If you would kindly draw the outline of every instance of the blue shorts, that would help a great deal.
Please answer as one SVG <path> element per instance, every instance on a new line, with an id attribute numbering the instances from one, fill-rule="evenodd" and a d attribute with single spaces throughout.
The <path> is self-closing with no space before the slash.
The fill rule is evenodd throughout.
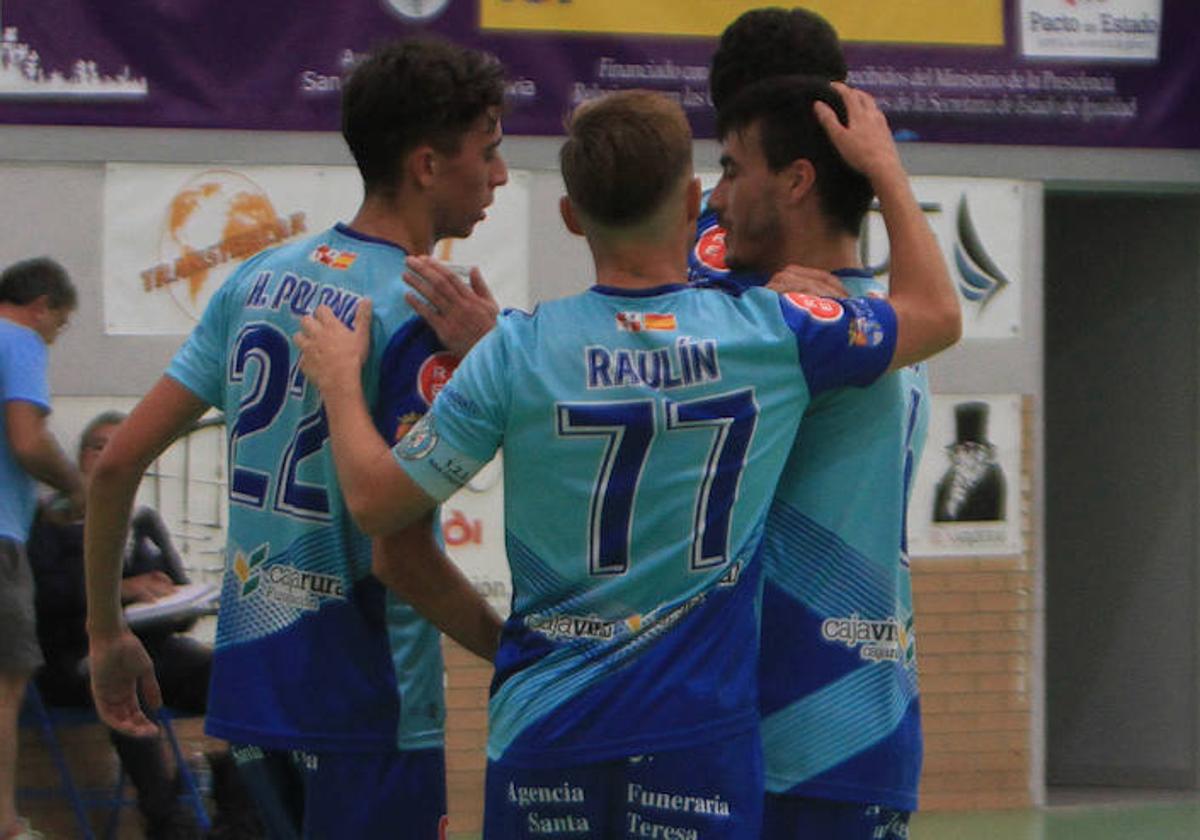
<path id="1" fill-rule="evenodd" d="M 763 768 L 759 732 L 753 730 L 736 737 L 700 747 L 644 755 L 558 769 L 508 767 L 501 761 L 489 761 L 486 784 L 484 827 L 484 840 L 540 840 L 571 837 L 586 838 L 617 837 L 669 840 L 757 840 L 760 831 L 763 790 Z"/>
<path id="2" fill-rule="evenodd" d="M 341 840 L 345 838 L 395 838 L 399 840 L 438 840 L 445 837 L 447 808 L 446 800 L 444 752 L 440 749 L 370 753 L 342 753 L 272 750 L 251 746 L 230 745 L 241 779 L 251 794 L 271 840 Z"/>
<path id="3" fill-rule="evenodd" d="M 829 840 L 908 840 L 910 812 L 897 810 L 886 806 L 844 802 L 790 795 L 767 794 L 765 798 L 762 840 L 806 840 L 810 838 L 823 838 Z"/>

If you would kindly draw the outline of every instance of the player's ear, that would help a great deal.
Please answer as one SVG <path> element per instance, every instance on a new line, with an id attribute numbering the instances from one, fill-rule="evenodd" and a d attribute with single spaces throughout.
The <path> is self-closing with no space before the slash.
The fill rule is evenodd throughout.
<path id="1" fill-rule="evenodd" d="M 568 196 L 563 195 L 560 199 L 560 214 L 568 231 L 575 235 L 584 236 L 584 232 L 575 212 L 573 205 Z"/>
<path id="2" fill-rule="evenodd" d="M 804 199 L 814 189 L 816 178 L 816 173 L 812 162 L 804 158 L 798 158 L 786 166 L 782 174 L 787 178 L 788 197 L 791 202 L 798 202 Z"/>
<path id="3" fill-rule="evenodd" d="M 36 318 L 46 318 L 52 310 L 49 294 L 42 294 L 33 299 L 28 305 Z"/>
<path id="4" fill-rule="evenodd" d="M 438 163 L 438 154 L 430 145 L 420 145 L 410 152 L 407 159 L 406 170 L 411 180 L 426 190 L 430 187 L 437 175 Z"/>

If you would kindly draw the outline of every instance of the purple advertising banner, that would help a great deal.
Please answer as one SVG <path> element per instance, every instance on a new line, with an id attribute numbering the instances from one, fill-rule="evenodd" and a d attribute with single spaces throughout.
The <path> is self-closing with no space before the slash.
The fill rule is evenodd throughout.
<path id="1" fill-rule="evenodd" d="M 700 137 L 712 137 L 714 118 L 707 96 L 707 65 L 721 27 L 755 3 L 657 0 L 339 0 L 335 2 L 173 0 L 0 0 L 0 123 L 291 130 L 336 130 L 341 78 L 357 57 L 385 38 L 432 33 L 496 53 L 510 70 L 510 107 L 504 126 L 508 134 L 558 135 L 567 111 L 587 97 L 620 87 L 650 87 L 679 97 Z M 844 38 L 852 82 L 877 96 L 899 138 L 935 142 L 1199 149 L 1200 143 L 1200 4 L 1194 0 L 870 0 L 855 4 L 815 0 L 803 4 L 831 17 Z"/>

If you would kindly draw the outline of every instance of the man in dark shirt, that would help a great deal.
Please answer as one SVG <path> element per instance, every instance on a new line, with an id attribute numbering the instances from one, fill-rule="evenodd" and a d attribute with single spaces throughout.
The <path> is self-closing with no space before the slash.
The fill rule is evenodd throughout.
<path id="1" fill-rule="evenodd" d="M 31 530 L 27 549 L 37 586 L 36 599 L 38 635 L 46 663 L 35 679 L 44 698 L 50 705 L 91 706 L 87 661 L 86 604 L 82 520 L 64 523 L 51 513 L 52 504 L 42 504 Z M 136 790 L 148 838 L 197 838 L 197 829 L 186 810 L 177 803 L 178 781 L 169 770 L 161 738 L 136 738 L 110 730 L 110 737 Z M 197 714 L 205 712 L 212 657 L 212 648 L 182 634 L 194 621 L 157 624 L 142 632 L 142 641 L 155 663 L 166 704 L 181 711 Z M 121 589 L 123 604 L 155 601 L 189 581 L 160 514 L 144 506 L 133 517 Z M 90 421 L 81 435 L 78 467 L 86 480 L 95 461 L 126 415 L 107 411 Z M 233 783 L 231 761 L 226 752 L 214 760 L 214 794 Z M 217 801 L 221 812 L 228 810 L 223 802 Z"/>

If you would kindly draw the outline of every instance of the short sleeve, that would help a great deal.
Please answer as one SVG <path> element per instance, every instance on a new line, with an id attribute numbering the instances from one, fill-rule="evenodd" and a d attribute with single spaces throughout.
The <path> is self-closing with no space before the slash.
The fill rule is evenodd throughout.
<path id="1" fill-rule="evenodd" d="M 467 354 L 447 384 L 440 390 L 429 411 L 392 450 L 396 461 L 424 491 L 437 500 L 444 501 L 464 485 L 493 458 L 502 443 L 510 406 L 510 331 L 505 327 L 510 318 L 502 318 L 499 324 Z"/>
<path id="2" fill-rule="evenodd" d="M 236 281 L 236 274 L 214 296 L 206 308 L 199 323 L 169 364 L 166 374 L 211 405 L 223 405 L 228 343 L 228 330 L 227 305 Z"/>
<path id="3" fill-rule="evenodd" d="M 832 299 L 799 293 L 786 293 L 778 298 L 784 319 L 795 335 L 799 346 L 799 357 L 810 392 L 814 396 L 837 387 L 869 385 L 887 370 L 894 354 L 897 334 L 897 321 L 893 307 L 883 298 Z"/>
<path id="4" fill-rule="evenodd" d="M 46 412 L 50 411 L 50 398 L 47 374 L 48 358 L 47 347 L 35 331 L 25 329 L 12 329 L 6 346 L 0 354 L 0 362 L 3 366 L 0 376 L 0 385 L 3 389 L 3 402 L 18 400 L 35 404 Z"/>

